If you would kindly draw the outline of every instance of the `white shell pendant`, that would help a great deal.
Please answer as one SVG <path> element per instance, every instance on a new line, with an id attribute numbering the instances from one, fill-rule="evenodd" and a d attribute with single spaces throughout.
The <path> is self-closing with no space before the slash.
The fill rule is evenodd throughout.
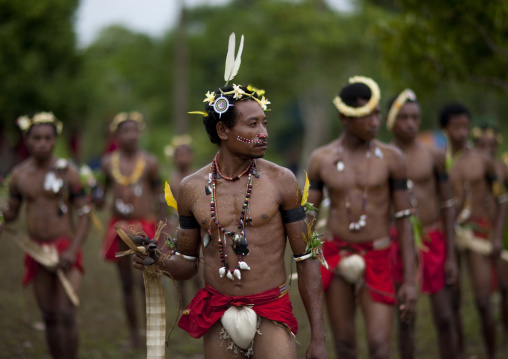
<path id="1" fill-rule="evenodd" d="M 241 273 L 239 269 L 235 269 L 234 271 L 234 275 L 237 279 L 241 280 Z"/>
<path id="2" fill-rule="evenodd" d="M 219 274 L 222 279 L 225 276 L 226 272 L 226 267 L 221 267 L 219 270 Z"/>
<path id="3" fill-rule="evenodd" d="M 246 262 L 244 261 L 238 261 L 239 268 L 243 270 L 250 270 L 250 268 Z"/>
<path id="4" fill-rule="evenodd" d="M 210 235 L 208 233 L 204 236 L 203 240 L 203 244 L 204 248 L 207 248 L 211 241 L 210 239 Z"/>
<path id="5" fill-rule="evenodd" d="M 376 147 L 374 152 L 375 156 L 375 157 L 379 158 L 383 158 L 383 154 L 379 147 Z"/>
<path id="6" fill-rule="evenodd" d="M 340 159 L 337 163 L 337 169 L 339 172 L 343 171 L 345 167 L 343 162 Z"/>
<path id="7" fill-rule="evenodd" d="M 228 270 L 227 273 L 227 275 L 226 275 L 228 279 L 233 280 L 234 280 L 233 274 L 232 274 L 231 270 Z"/>

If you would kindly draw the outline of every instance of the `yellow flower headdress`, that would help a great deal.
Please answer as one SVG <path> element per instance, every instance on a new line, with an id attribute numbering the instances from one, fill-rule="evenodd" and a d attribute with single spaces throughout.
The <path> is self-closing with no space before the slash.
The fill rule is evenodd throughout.
<path id="1" fill-rule="evenodd" d="M 129 113 L 125 112 L 120 113 L 116 115 L 110 125 L 110 130 L 111 132 L 115 132 L 120 124 L 127 121 L 131 120 L 137 122 L 139 129 L 143 129 L 145 124 L 143 116 L 141 113 L 134 111 Z"/>
<path id="2" fill-rule="evenodd" d="M 173 156 L 174 154 L 175 149 L 180 146 L 189 145 L 192 143 L 192 137 L 187 134 L 183 134 L 185 135 L 176 136 L 172 138 L 171 144 L 168 145 L 164 147 L 164 154 L 169 158 Z"/>
<path id="3" fill-rule="evenodd" d="M 472 128 L 471 133 L 471 134 L 474 140 L 484 135 L 488 138 L 495 139 L 498 143 L 502 143 L 502 136 L 500 133 L 496 133 L 496 132 L 493 128 L 489 127 L 481 128 L 477 126 L 476 126 Z"/>
<path id="4" fill-rule="evenodd" d="M 63 128 L 63 124 L 59 121 L 55 117 L 52 112 L 41 112 L 34 115 L 31 119 L 27 116 L 22 116 L 18 118 L 16 122 L 18 126 L 22 131 L 26 133 L 33 125 L 42 124 L 52 124 L 56 127 L 57 134 L 61 134 Z"/>
<path id="5" fill-rule="evenodd" d="M 207 106 L 212 106 L 214 110 L 219 116 L 219 119 L 223 113 L 227 112 L 230 107 L 234 105 L 229 102 L 228 95 L 233 95 L 233 99 L 240 100 L 252 99 L 258 103 L 264 111 L 267 111 L 267 105 L 271 103 L 264 96 L 265 91 L 257 89 L 250 85 L 245 88 L 250 92 L 246 92 L 241 85 L 233 84 L 233 90 L 224 92 L 219 89 L 220 93 L 216 93 L 212 91 L 208 91 L 203 102 L 208 103 Z M 235 33 L 231 33 L 229 40 L 228 51 L 226 58 L 225 71 L 224 78 L 226 82 L 225 87 L 231 81 L 238 72 L 241 62 L 241 55 L 243 50 L 244 36 L 242 35 L 236 59 L 234 55 L 235 51 Z M 207 112 L 199 111 L 193 111 L 188 114 L 199 114 L 204 116 L 208 116 Z"/>
<path id="6" fill-rule="evenodd" d="M 392 131 L 395 121 L 400 110 L 407 100 L 416 101 L 417 98 L 414 92 L 410 89 L 406 89 L 400 93 L 395 100 L 392 105 L 390 109 L 387 117 L 386 126 L 388 131 Z"/>
<path id="7" fill-rule="evenodd" d="M 369 78 L 361 76 L 356 76 L 349 79 L 350 84 L 358 83 L 362 83 L 369 87 L 371 92 L 371 96 L 368 102 L 364 105 L 360 107 L 352 107 L 345 104 L 339 96 L 336 96 L 333 101 L 334 104 L 340 113 L 348 117 L 361 117 L 369 115 L 376 108 L 379 103 L 381 97 L 379 87 L 375 81 Z"/>

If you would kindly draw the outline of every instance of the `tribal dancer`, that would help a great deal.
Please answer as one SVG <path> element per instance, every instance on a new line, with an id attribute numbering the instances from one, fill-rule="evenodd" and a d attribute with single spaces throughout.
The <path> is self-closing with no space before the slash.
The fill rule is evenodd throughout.
<path id="1" fill-rule="evenodd" d="M 388 104 L 389 111 L 386 123 L 387 129 L 393 133 L 393 143 L 405 154 L 410 200 L 415 215 L 411 219 L 414 226 L 413 234 L 419 255 L 421 279 L 421 293 L 430 294 L 434 323 L 438 332 L 440 358 L 454 358 L 456 354 L 456 345 L 457 341 L 453 319 L 453 311 L 450 293 L 446 286 L 454 284 L 457 278 L 457 268 L 454 245 L 454 206 L 448 177 L 445 166 L 445 153 L 426 145 L 417 139 L 417 136 L 421 121 L 419 104 L 413 91 L 406 89 Z M 399 347 L 401 358 L 413 358 L 415 345 L 414 340 L 414 319 L 409 322 L 399 321 Z M 402 267 L 398 243 L 395 231 L 392 247 L 394 277 L 397 286 L 402 280 Z"/>
<path id="2" fill-rule="evenodd" d="M 502 198 L 494 161 L 482 152 L 469 146 L 467 141 L 469 133 L 470 119 L 470 112 L 462 104 L 449 104 L 442 108 L 440 115 L 440 125 L 446 134 L 449 141 L 447 149 L 447 164 L 450 168 L 449 172 L 453 198 L 456 206 L 456 247 L 460 250 L 464 250 L 469 269 L 473 292 L 481 323 L 481 331 L 485 344 L 488 358 L 494 358 L 496 347 L 496 335 L 495 324 L 490 303 L 492 271 L 492 259 L 499 257 L 502 245 L 502 238 L 505 215 L 505 205 L 499 202 Z M 464 357 L 464 343 L 459 313 L 460 303 L 460 289 L 457 284 L 454 297 L 455 303 L 459 350 L 459 355 Z M 476 242 L 487 243 L 491 246 L 490 254 L 479 253 Z"/>
<path id="3" fill-rule="evenodd" d="M 166 215 L 158 164 L 155 156 L 139 149 L 138 143 L 144 124 L 143 116 L 137 112 L 117 114 L 109 127 L 111 132 L 115 134 L 119 145 L 119 149 L 103 157 L 101 166 L 105 179 L 105 183 L 99 194 L 95 196 L 98 206 L 103 207 L 106 193 L 110 188 L 113 192 L 112 216 L 107 230 L 102 251 L 103 258 L 108 261 L 115 261 L 118 267 L 124 298 L 124 303 L 129 326 L 132 348 L 138 348 L 141 344 L 138 331 L 138 321 L 136 315 L 134 280 L 130 256 L 116 258 L 114 254 L 128 249 L 124 242 L 118 237 L 114 227 L 119 226 L 126 230 L 131 226 L 142 229 L 149 237 L 153 238 L 157 219 L 165 220 Z M 139 285 L 142 290 L 144 289 L 142 278 L 139 278 Z M 158 214 L 154 210 L 154 202 L 159 207 Z"/>
<path id="4" fill-rule="evenodd" d="M 238 70 L 243 38 L 240 45 L 239 54 L 234 60 L 235 39 L 232 33 L 226 64 L 226 85 L 206 94 L 206 103 L 203 121 L 211 142 L 218 145 L 218 151 L 210 164 L 184 179 L 180 185 L 177 204 L 180 223 L 177 235 L 176 251 L 170 258 L 154 262 L 159 268 L 179 280 L 192 278 L 198 270 L 200 247 L 203 252 L 205 288 L 201 289 L 182 315 L 179 326 L 195 338 L 203 336 L 205 358 L 230 358 L 243 357 L 266 358 L 297 358 L 295 339 L 297 324 L 289 298 L 284 253 L 288 240 L 295 257 L 299 290 L 311 325 L 311 339 L 306 358 L 326 358 L 322 311 L 322 292 L 318 261 L 314 259 L 316 252 L 306 249 L 305 237 L 307 230 L 301 192 L 294 176 L 289 170 L 262 159 L 266 152 L 268 141 L 266 110 L 269 102 L 264 96 L 264 92 L 251 86 L 227 85 Z M 143 270 L 142 257 L 135 256 L 135 267 Z"/>
<path id="5" fill-rule="evenodd" d="M 472 128 L 472 135 L 474 142 L 474 146 L 482 151 L 495 162 L 497 176 L 499 180 L 504 186 L 504 191 L 508 186 L 508 165 L 503 161 L 496 158 L 497 149 L 502 140 L 502 136 L 499 132 L 499 129 L 489 125 Z M 496 261 L 496 277 L 501 297 L 500 305 L 502 322 L 504 331 L 504 345 L 508 345 L 508 260 L 499 257 Z M 503 247 L 504 251 L 508 250 L 506 242 L 506 228 L 505 226 L 503 242 Z M 500 203 L 506 203 L 508 196 L 503 193 L 499 198 Z"/>
<path id="6" fill-rule="evenodd" d="M 91 209 L 81 185 L 78 170 L 63 159 L 57 159 L 53 154 L 56 140 L 62 129 L 62 125 L 52 113 L 41 112 L 30 118 L 25 116 L 18 118 L 18 125 L 25 132 L 27 145 L 31 156 L 13 169 L 9 189 L 10 193 L 7 206 L 0 214 L 0 235 L 4 227 L 3 221 L 10 222 L 17 218 L 22 202 L 26 201 L 26 217 L 29 246 L 37 248 L 36 252 L 43 252 L 41 256 L 53 251 L 58 253 L 58 260 L 54 261 L 56 268 L 48 268 L 38 263 L 37 256 L 25 256 L 25 270 L 23 285 L 33 282 L 34 294 L 45 324 L 46 336 L 52 358 L 69 359 L 77 358 L 78 344 L 78 327 L 76 315 L 77 294 L 80 288 L 83 269 L 83 263 L 81 247 L 85 239 L 89 223 L 88 215 Z M 69 289 L 65 289 L 61 276 L 57 275 L 63 271 L 76 299 L 74 305 L 69 298 Z M 77 215 L 77 224 L 72 219 L 72 211 Z"/>
<path id="7" fill-rule="evenodd" d="M 356 358 L 355 310 L 357 301 L 363 311 L 366 323 L 369 352 L 372 358 L 390 358 L 390 341 L 393 312 L 392 306 L 396 305 L 397 299 L 389 265 L 390 240 L 389 235 L 391 207 L 395 208 L 395 220 L 399 236 L 404 272 L 404 277 L 398 295 L 402 320 L 409 321 L 413 315 L 417 292 L 414 283 L 414 244 L 412 239 L 409 218 L 412 212 L 408 195 L 405 162 L 402 154 L 394 146 L 383 144 L 375 139 L 381 122 L 379 101 L 380 93 L 378 86 L 371 78 L 353 77 L 334 100 L 344 130 L 338 139 L 314 151 L 310 159 L 309 176 L 311 183 L 309 202 L 320 203 L 323 196 L 323 188 L 327 190 L 331 201 L 327 225 L 332 237 L 324 244 L 323 251 L 331 270 L 321 269 L 327 306 L 337 358 Z"/>

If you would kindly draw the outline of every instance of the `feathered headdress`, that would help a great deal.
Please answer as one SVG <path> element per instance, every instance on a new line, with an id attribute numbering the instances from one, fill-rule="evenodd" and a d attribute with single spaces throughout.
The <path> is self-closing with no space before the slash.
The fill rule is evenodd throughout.
<path id="1" fill-rule="evenodd" d="M 143 129 L 145 124 L 143 116 L 140 112 L 134 111 L 129 113 L 127 112 L 123 112 L 116 115 L 110 125 L 110 130 L 111 132 L 115 132 L 120 124 L 127 121 L 131 120 L 137 122 L 138 125 L 140 129 Z"/>
<path id="2" fill-rule="evenodd" d="M 361 76 L 354 76 L 349 79 L 350 84 L 358 83 L 362 83 L 369 87 L 371 92 L 371 96 L 368 102 L 364 105 L 360 107 L 353 107 L 349 106 L 343 102 L 340 96 L 336 96 L 333 101 L 334 104 L 340 113 L 348 117 L 362 117 L 371 114 L 376 107 L 379 103 L 381 96 L 379 87 L 375 81 L 370 78 L 365 77 Z"/>
<path id="3" fill-rule="evenodd" d="M 396 118 L 399 112 L 402 107 L 408 100 L 412 101 L 416 101 L 417 98 L 415 93 L 410 89 L 406 89 L 400 93 L 395 100 L 389 110 L 387 118 L 386 125 L 388 131 L 391 131 L 395 123 Z"/>
<path id="4" fill-rule="evenodd" d="M 220 118 L 223 113 L 227 112 L 230 107 L 234 105 L 228 100 L 228 95 L 233 95 L 233 99 L 238 100 L 252 99 L 260 105 L 264 111 L 267 111 L 267 105 L 271 103 L 264 96 L 264 90 L 257 89 L 250 85 L 246 87 L 240 85 L 232 84 L 233 90 L 225 92 L 221 90 L 217 91 L 208 91 L 203 102 L 207 103 L 207 106 L 212 106 L 214 111 L 218 114 Z M 236 38 L 235 33 L 232 33 L 229 38 L 228 46 L 228 50 L 226 58 L 224 78 L 226 87 L 229 83 L 238 73 L 241 63 L 241 56 L 243 51 L 244 37 L 242 34 L 236 58 L 235 56 Z M 193 111 L 188 114 L 199 114 L 204 116 L 208 116 L 207 112 L 199 111 Z"/>

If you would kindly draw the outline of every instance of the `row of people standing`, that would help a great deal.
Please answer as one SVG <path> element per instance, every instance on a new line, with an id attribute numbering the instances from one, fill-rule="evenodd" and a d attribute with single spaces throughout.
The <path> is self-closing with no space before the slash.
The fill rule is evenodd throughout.
<path id="1" fill-rule="evenodd" d="M 356 304 L 360 305 L 365 318 L 370 357 L 389 358 L 392 321 L 392 306 L 399 302 L 398 309 L 407 309 L 405 300 L 409 295 L 413 306 L 415 299 L 414 287 L 419 288 L 421 293 L 430 295 L 433 319 L 437 332 L 439 350 L 441 358 L 466 358 L 460 311 L 460 291 L 458 269 L 462 259 L 467 262 L 476 306 L 478 310 L 487 357 L 494 358 L 496 334 L 493 312 L 490 302 L 493 264 L 497 267 L 497 276 L 502 295 L 501 306 L 506 337 L 508 307 L 506 293 L 507 262 L 500 257 L 505 217 L 506 196 L 502 185 L 507 183 L 506 166 L 494 159 L 497 134 L 489 128 L 475 129 L 475 148 L 467 144 L 472 117 L 464 105 L 450 104 L 443 107 L 439 123 L 448 140 L 444 151 L 419 141 L 420 109 L 415 93 L 407 89 L 389 102 L 386 126 L 393 136 L 391 144 L 387 145 L 375 139 L 382 122 L 379 103 L 379 89 L 371 79 L 353 77 L 335 100 L 343 130 L 338 139 L 314 151 L 310 160 L 309 177 L 314 185 L 310 192 L 309 202 L 320 203 L 326 190 L 330 203 L 327 228 L 330 240 L 324 243 L 323 250 L 331 268 L 321 269 L 329 317 L 337 358 L 356 358 L 356 339 L 354 321 Z M 414 316 L 409 317 L 401 313 L 399 320 L 399 347 L 402 358 L 413 358 L 415 354 Z M 360 265 L 362 275 L 357 276 L 355 271 Z"/>

